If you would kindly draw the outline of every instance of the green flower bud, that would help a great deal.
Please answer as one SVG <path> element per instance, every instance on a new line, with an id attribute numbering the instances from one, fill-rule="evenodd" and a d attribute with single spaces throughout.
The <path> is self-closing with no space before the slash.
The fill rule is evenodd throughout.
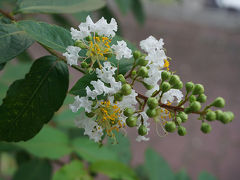
<path id="1" fill-rule="evenodd" d="M 95 113 L 93 112 L 87 113 L 89 112 L 85 112 L 85 115 L 90 118 L 94 117 L 95 115 Z"/>
<path id="2" fill-rule="evenodd" d="M 124 115 L 128 117 L 132 116 L 134 112 L 132 108 L 126 108 L 123 113 Z"/>
<path id="3" fill-rule="evenodd" d="M 133 116 L 128 117 L 126 120 L 126 124 L 130 127 L 132 127 L 136 126 L 137 122 L 137 117 Z"/>
<path id="4" fill-rule="evenodd" d="M 177 84 L 180 80 L 179 76 L 177 75 L 172 75 L 170 78 L 169 82 L 172 86 L 173 85 Z"/>
<path id="5" fill-rule="evenodd" d="M 206 134 L 210 132 L 211 132 L 212 128 L 211 129 L 211 125 L 207 124 L 209 123 L 203 122 L 201 126 L 201 131 Z"/>
<path id="6" fill-rule="evenodd" d="M 209 110 L 206 115 L 206 120 L 211 121 L 217 120 L 216 119 L 216 113 L 213 111 Z"/>
<path id="7" fill-rule="evenodd" d="M 170 75 L 171 76 L 170 72 L 166 71 L 164 71 L 161 73 L 161 77 L 162 81 L 164 81 L 168 79 L 169 79 Z"/>
<path id="8" fill-rule="evenodd" d="M 201 108 L 201 104 L 197 101 L 195 101 L 191 103 L 189 107 L 190 108 L 192 112 L 198 112 Z"/>
<path id="9" fill-rule="evenodd" d="M 97 102 L 98 101 L 94 100 L 91 106 L 91 107 L 95 107 L 97 103 Z"/>
<path id="10" fill-rule="evenodd" d="M 132 90 L 131 86 L 128 84 L 124 84 L 123 86 L 122 84 L 121 93 L 126 96 L 131 94 Z"/>
<path id="11" fill-rule="evenodd" d="M 142 66 L 143 67 L 140 67 L 138 71 L 138 75 L 142 77 L 147 77 L 148 75 L 148 69 L 147 68 Z"/>
<path id="12" fill-rule="evenodd" d="M 87 71 L 88 73 L 92 73 L 94 71 L 93 68 L 92 69 L 91 67 L 87 69 Z"/>
<path id="13" fill-rule="evenodd" d="M 216 118 L 217 120 L 221 120 L 223 115 L 223 111 L 221 110 L 217 110 L 216 112 L 215 110 Z"/>
<path id="14" fill-rule="evenodd" d="M 183 123 L 187 121 L 188 119 L 188 115 L 184 112 L 179 112 L 178 115 L 178 117 L 180 117 Z"/>
<path id="15" fill-rule="evenodd" d="M 196 97 L 193 95 L 192 94 L 189 98 L 189 102 L 191 103 L 195 101 L 196 101 Z"/>
<path id="16" fill-rule="evenodd" d="M 148 84 L 144 82 L 142 82 L 142 83 L 147 90 L 151 90 L 154 86 Z"/>
<path id="17" fill-rule="evenodd" d="M 147 65 L 149 61 L 144 59 L 142 56 L 140 59 L 139 59 L 137 64 L 141 66 L 146 66 Z"/>
<path id="18" fill-rule="evenodd" d="M 177 126 L 178 124 L 179 126 L 182 122 L 182 119 L 180 117 L 176 117 Z"/>
<path id="19" fill-rule="evenodd" d="M 148 116 L 148 117 L 152 118 L 157 116 L 157 112 L 156 109 L 148 109 L 146 112 L 146 113 Z"/>
<path id="20" fill-rule="evenodd" d="M 123 99 L 123 95 L 122 94 L 118 92 L 119 93 L 114 94 L 114 100 L 117 101 L 122 101 Z"/>
<path id="21" fill-rule="evenodd" d="M 178 134 L 181 136 L 185 136 L 187 132 L 185 127 L 181 126 L 179 126 L 178 129 Z"/>
<path id="22" fill-rule="evenodd" d="M 149 97 L 147 101 L 147 104 L 150 109 L 153 109 L 157 107 L 158 106 L 158 102 L 157 98 L 153 97 Z"/>
<path id="23" fill-rule="evenodd" d="M 215 99 L 211 105 L 219 108 L 223 108 L 225 105 L 225 100 L 221 97 L 219 97 Z"/>
<path id="24" fill-rule="evenodd" d="M 134 59 L 138 59 L 141 55 L 141 52 L 139 51 L 134 51 L 133 54 Z"/>
<path id="25" fill-rule="evenodd" d="M 197 97 L 197 101 L 201 103 L 205 103 L 207 99 L 207 96 L 205 94 L 201 94 Z"/>
<path id="26" fill-rule="evenodd" d="M 161 85 L 161 88 L 162 92 L 166 92 L 170 90 L 171 89 L 171 85 L 167 82 L 163 82 Z"/>
<path id="27" fill-rule="evenodd" d="M 117 80 L 123 83 L 126 83 L 126 81 L 125 77 L 121 74 L 120 73 L 117 77 Z"/>
<path id="28" fill-rule="evenodd" d="M 171 133 L 175 131 L 176 129 L 176 124 L 172 121 L 168 121 L 165 126 L 165 130 L 168 132 L 172 132 Z"/>
<path id="29" fill-rule="evenodd" d="M 86 49 L 87 47 L 87 46 L 83 41 L 77 40 L 74 44 L 74 46 L 80 47 L 82 49 Z"/>
<path id="30" fill-rule="evenodd" d="M 200 84 L 196 84 L 193 89 L 192 95 L 193 94 L 194 95 L 203 94 L 204 93 L 204 89 L 203 85 Z"/>
<path id="31" fill-rule="evenodd" d="M 183 83 L 181 81 L 177 81 L 179 82 L 177 83 L 171 88 L 176 89 L 182 89 L 183 87 Z"/>
<path id="32" fill-rule="evenodd" d="M 185 108 L 184 111 L 186 114 L 190 114 L 192 112 L 191 109 L 192 108 L 187 107 L 189 108 Z"/>
<path id="33" fill-rule="evenodd" d="M 185 86 L 187 93 L 191 92 L 194 88 L 194 83 L 191 82 L 187 82 L 185 85 Z"/>
<path id="34" fill-rule="evenodd" d="M 222 116 L 221 117 L 220 121 L 225 124 L 229 123 L 230 122 L 234 119 L 234 114 L 232 112 L 228 111 L 229 112 L 224 112 Z"/>
<path id="35" fill-rule="evenodd" d="M 137 74 L 136 70 L 133 70 L 131 73 L 132 76 L 135 76 Z"/>
<path id="36" fill-rule="evenodd" d="M 229 115 L 227 116 L 230 116 L 230 122 L 232 122 L 235 117 L 234 113 L 230 111 L 225 112 Z"/>
<path id="37" fill-rule="evenodd" d="M 88 36 L 84 39 L 86 39 L 86 41 L 92 41 L 92 36 Z"/>
<path id="38" fill-rule="evenodd" d="M 142 125 L 141 125 L 138 130 L 138 134 L 142 136 L 146 135 L 147 134 L 147 130 L 146 126 Z"/>
<path id="39" fill-rule="evenodd" d="M 87 68 L 89 66 L 86 62 L 82 62 L 81 65 L 82 68 Z"/>

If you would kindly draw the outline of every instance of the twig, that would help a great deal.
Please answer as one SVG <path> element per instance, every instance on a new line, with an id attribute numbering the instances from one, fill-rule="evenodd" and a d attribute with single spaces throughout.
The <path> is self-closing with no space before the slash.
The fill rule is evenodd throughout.
<path id="1" fill-rule="evenodd" d="M 6 17 L 12 20 L 12 21 L 16 21 L 16 20 L 10 13 L 6 12 L 1 9 L 0 8 L 0 13 Z"/>

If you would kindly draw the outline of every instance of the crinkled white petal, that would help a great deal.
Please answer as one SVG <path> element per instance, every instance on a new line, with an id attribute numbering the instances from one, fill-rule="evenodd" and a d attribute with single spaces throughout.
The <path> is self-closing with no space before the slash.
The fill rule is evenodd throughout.
<path id="1" fill-rule="evenodd" d="M 140 43 L 140 47 L 145 51 L 148 53 L 149 53 L 155 50 L 159 50 L 162 49 L 164 44 L 163 39 L 157 40 L 155 37 L 151 36 L 150 36 L 146 39 L 141 41 Z"/>
<path id="2" fill-rule="evenodd" d="M 78 65 L 78 64 L 77 62 L 79 57 L 78 53 L 80 52 L 81 48 L 74 46 L 68 46 L 66 50 L 68 51 L 64 53 L 63 52 L 63 56 L 65 56 L 67 60 L 67 62 L 70 66 L 74 65 Z"/>
<path id="3" fill-rule="evenodd" d="M 115 36 L 115 32 L 117 31 L 117 24 L 115 19 L 113 18 L 112 18 L 110 23 L 108 24 L 105 18 L 103 16 L 101 19 L 96 22 L 94 26 L 91 30 L 92 32 L 96 32 L 100 35 L 102 36 L 113 37 Z"/>
<path id="4" fill-rule="evenodd" d="M 134 91 L 136 90 L 132 90 L 131 94 L 126 96 L 124 96 L 122 101 L 118 102 L 117 106 L 121 108 L 122 109 L 124 109 L 128 107 L 133 108 L 135 108 L 135 106 L 137 103 L 136 97 L 138 94 Z"/>
<path id="5" fill-rule="evenodd" d="M 145 59 L 149 61 L 150 64 L 151 62 L 158 66 L 158 67 L 162 67 L 160 68 L 164 67 L 164 60 L 167 59 L 167 58 L 164 51 L 162 50 L 157 50 L 149 52 Z"/>
<path id="6" fill-rule="evenodd" d="M 161 102 L 165 104 L 169 101 L 169 102 L 173 102 L 176 96 L 177 102 L 178 103 L 182 100 L 183 96 L 183 94 L 180 90 L 176 89 L 170 89 L 170 90 L 163 94 L 161 101 Z"/>
<path id="7" fill-rule="evenodd" d="M 104 67 L 103 65 L 102 69 L 98 69 L 98 68 L 96 69 L 97 77 L 102 80 L 102 81 L 106 83 L 110 83 L 115 80 L 113 76 L 115 74 L 115 70 L 118 68 L 116 68 L 112 66 L 111 66 L 110 62 L 104 62 Z"/>
<path id="8" fill-rule="evenodd" d="M 128 48 L 126 42 L 122 40 L 123 41 L 117 41 L 117 45 L 112 45 L 112 50 L 113 48 L 116 54 L 116 59 L 120 60 L 121 59 L 124 57 L 124 58 L 128 58 L 128 59 L 132 57 L 132 53 L 131 49 Z"/>
<path id="9" fill-rule="evenodd" d="M 77 112 L 81 107 L 85 108 L 86 113 L 87 112 L 91 112 L 91 109 L 92 101 L 89 101 L 87 97 L 82 97 L 80 98 L 79 96 L 75 96 L 75 98 L 73 99 L 75 99 L 74 103 L 69 105 L 69 107 L 72 111 L 73 112 Z"/>
<path id="10" fill-rule="evenodd" d="M 150 138 L 146 138 L 145 136 L 139 136 L 141 135 L 137 136 L 136 141 L 138 142 L 145 141 L 149 141 Z"/>

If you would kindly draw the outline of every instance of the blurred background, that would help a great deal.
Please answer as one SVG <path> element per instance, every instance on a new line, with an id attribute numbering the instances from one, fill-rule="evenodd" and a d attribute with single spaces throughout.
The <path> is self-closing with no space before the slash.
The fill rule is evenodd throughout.
<path id="1" fill-rule="evenodd" d="M 200 83 L 204 85 L 208 98 L 208 102 L 212 102 L 215 97 L 222 96 L 227 102 L 225 109 L 229 109 L 235 113 L 235 119 L 232 123 L 225 125 L 215 122 L 213 124 L 213 129 L 211 133 L 207 135 L 203 134 L 200 130 L 201 122 L 197 120 L 197 116 L 192 115 L 186 124 L 188 134 L 184 137 L 180 137 L 176 134 L 171 134 L 163 138 L 156 135 L 154 122 L 151 125 L 150 141 L 139 143 L 135 141 L 137 131 L 128 129 L 128 133 L 131 143 L 131 148 L 133 155 L 131 164 L 135 166 L 144 161 L 144 152 L 146 148 L 150 146 L 163 156 L 174 170 L 185 168 L 192 178 L 195 180 L 200 171 L 205 170 L 213 174 L 220 180 L 236 180 L 240 179 L 240 172 L 238 168 L 240 167 L 240 122 L 239 120 L 240 100 L 240 0 L 146 0 L 142 1 L 142 6 L 143 12 L 139 14 L 118 3 L 112 0 L 107 0 L 107 6 L 100 10 L 90 13 L 97 19 L 102 15 L 110 17 L 113 15 L 119 21 L 121 35 L 126 39 L 138 46 L 140 41 L 152 35 L 158 39 L 163 37 L 167 51 L 167 55 L 173 59 L 170 65 L 171 70 L 176 71 L 184 82 L 191 81 L 195 83 Z M 79 24 L 77 17 L 85 18 L 90 12 L 83 12 L 74 16 L 66 15 L 61 17 L 56 15 L 50 18 L 45 15 L 37 15 L 37 19 L 59 24 L 61 22 L 67 29 L 72 25 L 65 23 L 65 19 L 75 26 Z M 29 50 L 31 58 L 35 59 L 46 54 L 45 50 L 39 48 L 38 44 L 34 44 Z M 78 80 L 81 74 L 72 70 L 72 74 L 71 86 Z M 73 124 L 74 119 L 69 118 L 69 122 Z M 142 7 L 136 6 L 137 10 Z M 129 1 L 125 0 L 123 4 Z"/>

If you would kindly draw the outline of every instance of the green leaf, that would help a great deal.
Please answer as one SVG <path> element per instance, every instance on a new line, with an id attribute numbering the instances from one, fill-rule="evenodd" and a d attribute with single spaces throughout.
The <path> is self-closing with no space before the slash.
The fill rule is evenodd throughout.
<path id="1" fill-rule="evenodd" d="M 6 63 L 1 63 L 0 66 L 0 71 L 3 70 L 4 66 L 5 68 Z"/>
<path id="2" fill-rule="evenodd" d="M 84 167 L 83 163 L 77 160 L 75 160 L 73 161 L 59 169 L 54 175 L 53 178 L 53 180 L 90 180 L 92 179 L 88 174 Z"/>
<path id="3" fill-rule="evenodd" d="M 140 23 L 138 24 L 143 24 L 145 21 L 145 14 L 141 0 L 131 0 L 133 1 L 132 4 L 132 10 L 133 14 L 138 22 Z"/>
<path id="4" fill-rule="evenodd" d="M 54 113 L 60 108 L 66 96 L 67 91 L 69 82 L 69 75 L 67 65 L 64 63 L 56 60 L 56 57 L 52 56 L 45 56 L 35 61 L 31 68 L 29 73 L 25 77 L 24 79 L 18 80 L 16 81 L 10 86 L 6 96 L 3 100 L 3 104 L 0 107 L 0 140 L 9 141 L 16 141 L 27 140 L 31 138 L 39 132 L 43 125 L 49 121 L 52 117 Z"/>
<path id="5" fill-rule="evenodd" d="M 33 60 L 30 54 L 26 51 L 23 52 L 17 56 L 17 58 L 19 61 L 26 62 L 31 62 Z"/>
<path id="6" fill-rule="evenodd" d="M 99 173 L 109 176 L 111 178 L 121 179 L 128 180 L 136 180 L 138 179 L 134 171 L 129 167 L 124 164 L 121 163 L 116 161 L 108 160 L 101 160 L 103 161 L 98 161 L 91 164 L 90 169 L 92 172 Z"/>
<path id="7" fill-rule="evenodd" d="M 85 96 L 86 96 L 86 90 L 85 90 L 87 86 L 89 86 L 91 81 L 93 81 L 97 80 L 97 77 L 95 73 L 91 74 L 87 74 L 85 75 L 77 81 L 77 82 L 72 88 L 69 93 L 75 95 L 79 95 L 80 97 Z M 108 60 L 117 67 L 119 62 L 119 73 L 124 74 L 130 70 L 132 66 L 133 62 L 133 59 L 122 59 L 119 61 L 114 57 L 113 57 Z M 123 39 L 118 36 L 115 36 L 112 40 L 112 44 L 116 44 L 117 42 L 122 40 Z M 137 49 L 131 43 L 127 42 L 129 48 L 133 50 Z"/>
<path id="8" fill-rule="evenodd" d="M 8 61 L 12 59 L 18 55 L 30 46 L 33 42 L 33 40 L 21 29 L 16 26 L 16 24 L 4 24 L 0 23 L 0 50 L 1 54 L 0 59 L 0 64 Z"/>
<path id="9" fill-rule="evenodd" d="M 17 172 L 15 174 L 13 178 L 13 180 L 51 180 L 52 168 L 50 164 L 47 160 L 33 160 L 31 161 L 30 161 L 21 165 Z"/>
<path id="10" fill-rule="evenodd" d="M 16 144 L 18 146 L 37 157 L 41 158 L 58 159 L 66 155 L 71 153 L 71 148 L 69 144 L 69 140 L 66 134 L 56 129 L 49 126 L 44 126 L 42 130 L 35 137 L 28 141 L 24 142 L 20 142 Z"/>
<path id="11" fill-rule="evenodd" d="M 115 0 L 115 1 L 118 6 L 118 7 L 123 14 L 126 14 L 129 10 L 130 9 L 132 4 L 132 0 Z"/>
<path id="12" fill-rule="evenodd" d="M 201 172 L 198 176 L 198 180 L 216 180 L 217 178 L 211 174 L 205 171 Z"/>
<path id="13" fill-rule="evenodd" d="M 175 178 L 175 180 L 191 180 L 191 179 L 185 170 L 183 169 L 184 170 L 180 170 L 180 171 L 176 173 Z"/>
<path id="14" fill-rule="evenodd" d="M 79 22 L 85 22 L 88 15 L 91 15 L 91 12 L 87 11 L 80 11 L 82 12 L 73 13 L 72 16 Z"/>
<path id="15" fill-rule="evenodd" d="M 106 1 L 102 0 L 66 0 L 50 0 L 52 1 L 46 0 L 19 0 L 18 3 L 18 8 L 15 13 L 73 13 L 83 11 L 92 11 L 100 8 L 104 6 Z"/>
<path id="16" fill-rule="evenodd" d="M 117 153 L 118 157 L 121 162 L 125 164 L 129 164 L 132 156 L 131 155 L 130 143 L 128 138 L 121 133 L 117 132 L 118 133 L 115 133 L 116 138 L 119 143 L 117 144 L 112 144 L 111 141 L 108 140 L 108 143 L 106 147 L 112 151 Z"/>
<path id="17" fill-rule="evenodd" d="M 75 138 L 77 139 L 73 140 L 72 145 L 74 149 L 75 152 L 84 159 L 90 162 L 93 162 L 101 160 L 118 160 L 117 153 L 110 150 L 105 147 L 106 146 L 99 147 L 99 145 L 93 141 L 88 139 L 88 138 L 83 137 L 81 138 Z"/>
<path id="18" fill-rule="evenodd" d="M 31 37 L 40 43 L 44 45 L 57 51 L 64 52 L 66 51 L 67 46 L 72 45 L 73 45 L 73 41 L 71 37 L 71 35 L 69 31 L 65 29 L 55 25 L 51 25 L 43 22 L 37 22 L 28 20 L 26 21 L 19 21 L 17 24 L 18 28 L 19 27 Z"/>
<path id="19" fill-rule="evenodd" d="M 157 153 L 151 149 L 147 149 L 145 153 L 145 162 L 144 166 L 148 175 L 149 179 L 150 180 L 173 180 L 175 179 L 173 171 L 171 169 L 166 161 Z"/>

